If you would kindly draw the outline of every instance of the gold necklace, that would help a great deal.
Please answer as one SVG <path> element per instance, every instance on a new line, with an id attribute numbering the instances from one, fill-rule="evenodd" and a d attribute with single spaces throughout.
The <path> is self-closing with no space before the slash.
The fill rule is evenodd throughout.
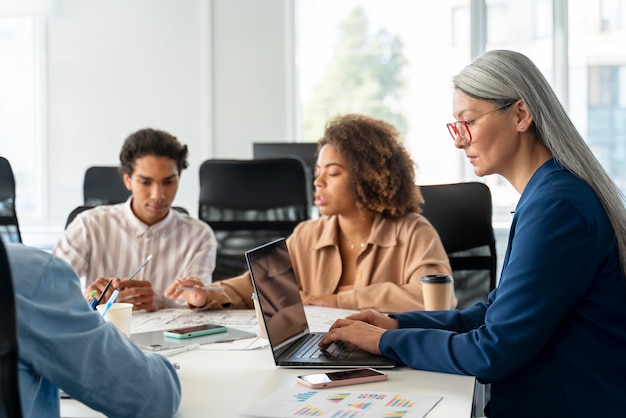
<path id="1" fill-rule="evenodd" d="M 349 244 L 351 249 L 354 249 L 356 246 L 353 241 L 353 240 L 348 237 L 342 232 L 340 230 L 340 236 L 346 240 Z M 361 241 L 359 245 L 360 248 L 365 248 L 366 244 L 366 242 Z M 367 236 L 363 236 L 359 238 L 362 240 L 367 238 Z"/>

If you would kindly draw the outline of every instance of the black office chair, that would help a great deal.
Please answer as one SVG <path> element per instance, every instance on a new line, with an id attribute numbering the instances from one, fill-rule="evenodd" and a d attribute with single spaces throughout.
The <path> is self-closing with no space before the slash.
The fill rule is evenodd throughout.
<path id="1" fill-rule="evenodd" d="M 92 166 L 87 169 L 85 173 L 83 187 L 84 205 L 91 206 L 120 203 L 125 201 L 132 193 L 125 187 L 120 169 L 120 167 L 114 166 Z"/>
<path id="2" fill-rule="evenodd" d="M 317 162 L 317 142 L 255 142 L 253 145 L 253 159 L 260 159 L 290 157 L 301 158 L 305 165 L 310 183 L 313 184 L 314 178 L 315 166 Z"/>
<path id="3" fill-rule="evenodd" d="M 15 207 L 15 181 L 12 169 L 8 160 L 4 157 L 0 157 L 0 238 L 8 242 L 22 243 L 22 240 L 17 217 Z"/>
<path id="4" fill-rule="evenodd" d="M 423 214 L 431 223 L 439 234 L 449 257 L 455 281 L 455 288 L 459 310 L 481 301 L 486 301 L 488 293 L 496 287 L 496 277 L 497 259 L 494 230 L 492 224 L 492 203 L 490 190 L 485 184 L 478 182 L 461 183 L 419 186 L 425 201 L 423 208 Z"/>
<path id="5" fill-rule="evenodd" d="M 297 157 L 245 160 L 206 160 L 200 167 L 199 219 L 208 223 L 215 233 L 218 241 L 217 264 L 212 280 L 219 280 L 241 274 L 247 270 L 244 252 L 279 237 L 288 237 L 299 222 L 310 218 L 311 198 L 311 186 L 308 180 L 305 164 Z"/>
<path id="6" fill-rule="evenodd" d="M 10 267 L 7 254 L 2 240 L 0 240 L 0 315 L 2 319 L 0 322 L 0 363 L 1 391 L 2 401 L 0 404 L 0 417 L 15 418 L 22 417 L 19 393 L 17 365 L 18 363 L 18 350 L 17 327 L 15 311 L 15 297 Z"/>
<path id="7" fill-rule="evenodd" d="M 422 214 L 433 224 L 440 236 L 449 258 L 455 282 L 455 291 L 458 301 L 457 307 L 461 309 L 471 306 L 477 302 L 487 300 L 488 293 L 495 288 L 497 277 L 497 259 L 494 230 L 492 224 L 492 202 L 490 190 L 485 184 L 477 182 L 419 186 L 425 201 Z M 483 410 L 490 398 L 490 385 L 476 381 L 473 406 L 471 417 L 484 417 Z"/>
<path id="8" fill-rule="evenodd" d="M 66 230 L 67 228 L 71 222 L 75 219 L 77 215 L 87 210 L 94 208 L 96 206 L 88 205 L 81 205 L 72 210 L 68 216 L 68 217 L 66 221 L 65 228 Z M 183 213 L 189 215 L 189 212 L 184 207 L 176 206 L 172 206 L 172 210 L 173 209 L 181 213 Z"/>

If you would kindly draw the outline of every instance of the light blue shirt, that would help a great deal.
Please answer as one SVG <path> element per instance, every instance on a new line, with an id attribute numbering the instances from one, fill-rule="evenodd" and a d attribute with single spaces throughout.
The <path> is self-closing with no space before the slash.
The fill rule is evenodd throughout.
<path id="1" fill-rule="evenodd" d="M 6 244 L 15 289 L 19 355 L 18 374 L 23 417 L 56 417 L 60 416 L 59 387 L 75 399 L 111 417 L 172 417 L 179 408 L 181 397 L 180 383 L 173 365 L 160 354 L 144 352 L 89 307 L 81 292 L 78 278 L 69 264 L 50 254 L 18 244 Z"/>

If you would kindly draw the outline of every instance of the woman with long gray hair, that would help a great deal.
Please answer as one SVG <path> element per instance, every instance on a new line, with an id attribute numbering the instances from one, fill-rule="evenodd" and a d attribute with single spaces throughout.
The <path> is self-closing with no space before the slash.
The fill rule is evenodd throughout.
<path id="1" fill-rule="evenodd" d="M 463 311 L 411 312 L 386 316 L 371 310 L 335 322 L 321 346 L 341 340 L 398 360 L 416 369 L 471 375 L 491 384 L 491 399 L 485 411 L 490 417 L 567 417 L 615 416 L 616 411 L 626 411 L 626 283 L 626 212 L 622 195 L 583 140 L 540 71 L 526 56 L 512 51 L 498 50 L 485 53 L 465 68 L 454 78 L 453 113 L 456 120 L 447 126 L 456 147 L 463 150 L 477 175 L 499 174 L 506 178 L 521 195 L 514 214 L 499 284 L 485 303 L 479 303 Z"/>

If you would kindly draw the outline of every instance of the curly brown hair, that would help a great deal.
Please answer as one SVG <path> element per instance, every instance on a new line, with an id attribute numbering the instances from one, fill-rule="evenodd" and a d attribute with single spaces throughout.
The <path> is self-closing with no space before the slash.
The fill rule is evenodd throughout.
<path id="1" fill-rule="evenodd" d="M 149 128 L 136 131 L 126 138 L 119 156 L 121 165 L 121 172 L 131 176 L 134 171 L 136 159 L 147 156 L 166 157 L 176 161 L 179 176 L 183 170 L 189 166 L 187 161 L 188 151 L 187 145 L 182 145 L 177 138 L 167 132 Z"/>
<path id="2" fill-rule="evenodd" d="M 348 163 L 351 177 L 351 189 L 358 205 L 389 219 L 396 219 L 412 212 L 421 213 L 423 200 L 419 187 L 415 183 L 415 165 L 409 153 L 399 139 L 400 134 L 395 127 L 384 121 L 360 114 L 347 114 L 334 117 L 327 123 L 323 137 L 318 142 L 318 151 L 326 144 L 332 145 Z"/>

